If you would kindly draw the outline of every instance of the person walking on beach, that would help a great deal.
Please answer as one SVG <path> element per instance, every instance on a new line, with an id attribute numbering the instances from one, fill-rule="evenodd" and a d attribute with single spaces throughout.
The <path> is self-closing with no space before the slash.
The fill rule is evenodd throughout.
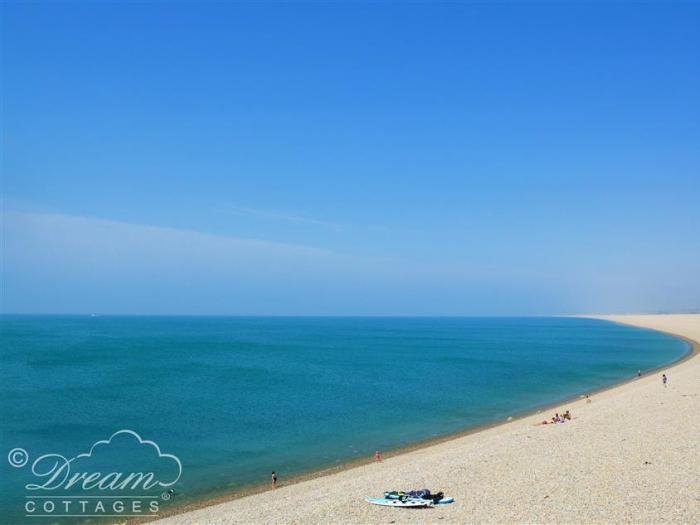
<path id="1" fill-rule="evenodd" d="M 662 380 L 664 387 L 667 387 L 668 378 L 667 378 L 666 374 L 662 374 Z"/>
<path id="2" fill-rule="evenodd" d="M 273 489 L 276 488 L 277 484 L 277 476 L 275 471 L 272 471 L 271 477 L 272 487 Z"/>
<path id="3" fill-rule="evenodd" d="M 375 462 L 381 462 L 382 460 L 381 452 L 378 450 L 377 450 L 374 455 L 374 458 Z"/>
<path id="4" fill-rule="evenodd" d="M 641 377 L 641 370 L 638 370 L 637 375 L 637 377 Z"/>

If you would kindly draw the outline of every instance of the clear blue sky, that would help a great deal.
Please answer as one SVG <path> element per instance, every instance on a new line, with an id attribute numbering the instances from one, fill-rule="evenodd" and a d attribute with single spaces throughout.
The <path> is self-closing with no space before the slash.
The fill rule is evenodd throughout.
<path id="1" fill-rule="evenodd" d="M 665 310 L 700 308 L 700 4 L 678 2 L 434 4 L 319 3 L 9 2 L 3 3 L 3 310 L 7 312 L 58 312 L 240 314 L 492 315 Z"/>

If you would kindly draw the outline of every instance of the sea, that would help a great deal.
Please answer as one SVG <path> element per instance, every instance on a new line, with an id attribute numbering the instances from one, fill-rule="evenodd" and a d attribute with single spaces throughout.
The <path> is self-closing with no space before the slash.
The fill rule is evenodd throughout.
<path id="1" fill-rule="evenodd" d="M 0 421 L 0 523 L 39 523 L 100 521 L 102 511 L 91 507 L 65 510 L 57 499 L 50 513 L 41 503 L 55 498 L 113 494 L 111 488 L 60 485 L 65 474 L 100 472 L 151 472 L 151 463 L 163 467 L 149 493 L 162 509 L 198 502 L 269 482 L 273 470 L 281 483 L 297 476 L 449 434 L 492 423 L 559 401 L 586 394 L 674 362 L 690 351 L 687 342 L 659 332 L 590 319 L 558 317 L 496 318 L 45 316 L 1 316 Z M 139 453 L 123 452 L 133 445 L 140 445 Z M 113 455 L 101 453 L 113 446 Z"/>

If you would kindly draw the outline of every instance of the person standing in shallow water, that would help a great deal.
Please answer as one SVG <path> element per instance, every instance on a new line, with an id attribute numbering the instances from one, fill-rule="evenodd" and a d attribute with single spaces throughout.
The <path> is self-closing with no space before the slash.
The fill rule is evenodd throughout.
<path id="1" fill-rule="evenodd" d="M 662 382 L 665 388 L 667 385 L 668 379 L 666 375 L 667 374 L 662 374 Z"/>
<path id="2" fill-rule="evenodd" d="M 381 462 L 382 460 L 381 453 L 378 449 L 375 453 L 374 458 L 375 462 Z"/>
<path id="3" fill-rule="evenodd" d="M 271 478 L 272 487 L 273 489 L 276 488 L 277 484 L 277 476 L 275 471 L 272 471 Z"/>

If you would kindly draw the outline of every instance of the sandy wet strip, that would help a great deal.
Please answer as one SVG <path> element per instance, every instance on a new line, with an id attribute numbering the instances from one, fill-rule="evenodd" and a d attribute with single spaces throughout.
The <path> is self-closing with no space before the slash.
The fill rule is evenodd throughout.
<path id="1" fill-rule="evenodd" d="M 534 426 L 544 416 L 531 416 L 477 433 L 387 459 L 380 464 L 370 464 L 255 495 L 165 518 L 157 523 L 182 524 L 275 523 L 601 523 L 700 523 L 700 359 L 696 356 L 668 369 L 669 385 L 665 389 L 657 373 L 595 395 L 591 403 L 574 401 L 546 413 L 570 409 L 576 419 L 565 424 Z M 418 510 L 377 507 L 364 503 L 363 495 L 381 495 L 385 489 L 422 488 L 440 489 L 457 500 L 454 504 Z M 700 314 L 607 316 L 600 318 L 669 332 L 700 342 Z"/>

